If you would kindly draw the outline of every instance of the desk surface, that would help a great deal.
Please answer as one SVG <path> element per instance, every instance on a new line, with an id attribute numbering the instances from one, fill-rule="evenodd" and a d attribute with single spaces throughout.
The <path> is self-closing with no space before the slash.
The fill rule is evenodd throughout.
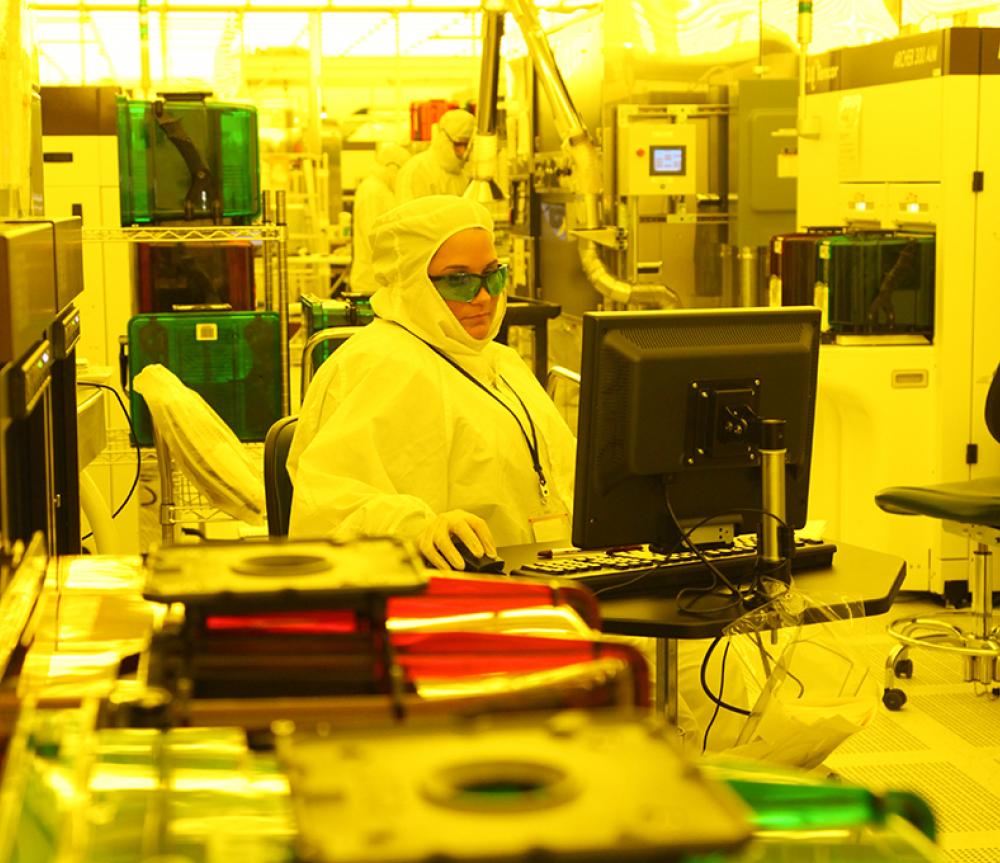
<path id="1" fill-rule="evenodd" d="M 793 578 L 794 586 L 811 597 L 825 602 L 833 609 L 846 611 L 851 603 L 863 603 L 864 614 L 869 616 L 885 613 L 891 606 L 905 578 L 905 560 L 891 555 L 839 543 L 832 567 L 796 573 Z M 734 611 L 724 611 L 708 617 L 691 615 L 679 609 L 676 595 L 666 592 L 661 586 L 654 595 L 644 596 L 612 597 L 605 594 L 598 596 L 603 622 L 603 630 L 610 633 L 680 639 L 713 638 L 738 616 Z M 514 569 L 533 559 L 539 549 L 550 546 L 536 545 L 501 549 L 508 569 Z"/>
<path id="2" fill-rule="evenodd" d="M 561 312 L 561 306 L 550 302 L 513 295 L 508 297 L 508 301 L 504 323 L 510 325 L 541 323 L 549 319 L 557 317 Z"/>

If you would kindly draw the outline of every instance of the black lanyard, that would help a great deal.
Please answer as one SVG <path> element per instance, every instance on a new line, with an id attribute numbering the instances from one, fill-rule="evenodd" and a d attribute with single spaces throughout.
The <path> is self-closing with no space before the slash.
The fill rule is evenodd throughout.
<path id="1" fill-rule="evenodd" d="M 531 432 L 530 437 L 520 419 L 509 405 L 443 351 L 398 322 L 392 321 L 398 326 L 420 341 L 437 354 L 470 381 L 493 399 L 510 414 L 515 421 L 529 450 L 533 467 L 538 479 L 540 493 L 543 501 L 547 499 L 549 494 L 548 485 L 540 459 L 536 429 L 527 407 L 517 392 L 502 375 L 499 377 L 516 398 L 523 410 Z"/>

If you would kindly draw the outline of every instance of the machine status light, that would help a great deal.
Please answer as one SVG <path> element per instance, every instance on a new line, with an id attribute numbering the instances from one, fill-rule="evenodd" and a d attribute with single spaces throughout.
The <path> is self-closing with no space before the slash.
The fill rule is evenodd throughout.
<path id="1" fill-rule="evenodd" d="M 636 156 L 639 157 L 643 157 L 645 154 L 645 149 L 641 147 L 636 150 Z"/>
<path id="2" fill-rule="evenodd" d="M 920 212 L 921 208 L 920 204 L 917 202 L 912 202 L 907 205 L 907 210 L 912 213 L 916 213 Z"/>
<path id="3" fill-rule="evenodd" d="M 686 174 L 686 146 L 652 146 L 650 150 L 650 174 L 656 176 L 680 176 Z"/>

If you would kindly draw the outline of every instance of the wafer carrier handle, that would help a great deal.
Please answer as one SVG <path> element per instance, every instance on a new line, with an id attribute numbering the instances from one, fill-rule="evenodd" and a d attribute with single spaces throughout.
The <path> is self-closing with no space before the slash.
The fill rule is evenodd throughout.
<path id="1" fill-rule="evenodd" d="M 201 92 L 180 94 L 170 93 L 157 94 L 163 97 L 153 102 L 153 112 L 156 122 L 181 155 L 190 173 L 191 183 L 184 201 L 185 219 L 193 219 L 196 210 L 210 203 L 213 220 L 217 223 L 221 221 L 221 201 L 219 197 L 216 184 L 200 152 L 184 128 L 181 120 L 166 111 L 166 102 L 173 100 L 204 101 L 210 93 Z"/>

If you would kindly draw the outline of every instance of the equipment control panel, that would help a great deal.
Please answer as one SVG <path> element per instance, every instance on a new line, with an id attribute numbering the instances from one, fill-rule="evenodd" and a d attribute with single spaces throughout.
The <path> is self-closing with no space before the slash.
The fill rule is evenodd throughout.
<path id="1" fill-rule="evenodd" d="M 58 359 L 64 359 L 68 357 L 80 338 L 80 311 L 71 303 L 53 323 L 51 330 L 51 340 L 54 357 Z"/>
<path id="2" fill-rule="evenodd" d="M 624 196 L 687 195 L 696 193 L 696 126 L 692 123 L 677 123 L 658 120 L 633 120 L 619 126 L 617 161 L 619 193 Z"/>
<path id="3" fill-rule="evenodd" d="M 11 366 L 7 378 L 9 389 L 7 397 L 8 409 L 12 419 L 22 419 L 27 417 L 33 409 L 50 383 L 53 354 L 49 340 L 43 340 L 20 364 Z"/>

